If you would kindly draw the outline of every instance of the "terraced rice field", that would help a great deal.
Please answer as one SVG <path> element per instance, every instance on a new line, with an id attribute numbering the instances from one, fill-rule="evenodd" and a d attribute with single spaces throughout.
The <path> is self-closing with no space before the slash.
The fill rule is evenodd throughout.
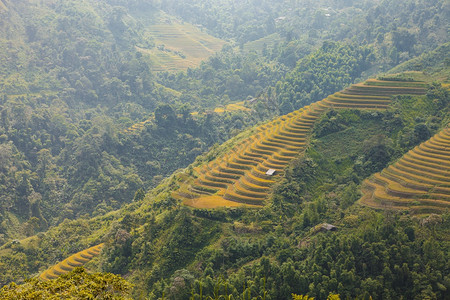
<path id="1" fill-rule="evenodd" d="M 275 46 L 278 45 L 284 41 L 285 39 L 278 34 L 279 33 L 275 33 L 270 35 L 254 41 L 249 42 L 244 45 L 244 51 L 248 52 L 253 51 L 261 51 L 266 47 L 267 49 L 271 49 Z"/>
<path id="2" fill-rule="evenodd" d="M 71 271 L 76 267 L 82 266 L 88 262 L 94 257 L 99 255 L 104 245 L 103 243 L 84 250 L 73 255 L 52 267 L 40 274 L 39 278 L 43 280 L 49 280 L 54 279 L 63 274 L 67 273 Z"/>
<path id="3" fill-rule="evenodd" d="M 240 102 L 232 103 L 227 105 L 224 107 L 218 107 L 214 109 L 215 114 L 216 113 L 220 113 L 238 111 L 250 111 L 250 109 L 249 108 L 244 106 L 244 101 L 242 101 Z"/>
<path id="4" fill-rule="evenodd" d="M 359 202 L 371 207 L 377 208 L 403 210 L 407 210 L 417 213 L 427 213 L 434 212 L 441 213 L 450 209 L 450 128 L 445 128 L 434 136 L 429 140 L 416 147 L 403 156 L 399 161 L 385 169 L 381 173 L 377 173 L 363 183 L 363 189 L 364 195 Z"/>
<path id="5" fill-rule="evenodd" d="M 305 151 L 308 141 L 309 134 L 316 120 L 320 118 L 321 114 L 331 108 L 339 109 L 343 108 L 364 109 L 385 109 L 391 104 L 391 95 L 404 94 L 420 95 L 426 93 L 422 82 L 417 82 L 416 86 L 402 86 L 400 81 L 397 86 L 389 84 L 384 85 L 382 81 L 372 79 L 360 84 L 356 84 L 323 100 L 281 117 L 259 127 L 255 134 L 234 147 L 229 153 L 206 164 L 194 170 L 194 176 L 185 176 L 178 190 L 174 192 L 173 196 L 181 200 L 187 205 L 199 208 L 212 208 L 224 206 L 230 207 L 243 205 L 262 206 L 265 200 L 271 192 L 271 187 L 283 173 L 284 168 L 295 158 Z M 275 170 L 275 175 L 265 175 L 269 169 Z"/>
<path id="6" fill-rule="evenodd" d="M 147 120 L 137 123 L 134 124 L 130 127 L 124 130 L 124 133 L 129 134 L 137 134 L 141 132 L 144 128 L 146 123 L 151 122 L 151 119 L 147 119 Z"/>
<path id="7" fill-rule="evenodd" d="M 157 24 L 153 24 L 149 26 L 148 30 L 150 34 L 154 39 L 157 47 L 150 49 L 136 48 L 141 52 L 149 55 L 153 62 L 153 70 L 158 71 L 176 71 L 185 70 L 190 67 L 197 67 L 201 62 L 222 49 L 226 42 L 222 40 L 209 35 L 203 32 L 195 26 L 187 23 L 182 23 L 174 19 L 165 18 L 160 20 Z"/>

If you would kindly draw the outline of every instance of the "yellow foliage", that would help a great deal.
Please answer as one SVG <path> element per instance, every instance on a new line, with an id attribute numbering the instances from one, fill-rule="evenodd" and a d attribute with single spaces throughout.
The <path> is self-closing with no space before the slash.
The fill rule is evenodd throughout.
<path id="1" fill-rule="evenodd" d="M 314 298 L 312 297 L 310 297 L 306 295 L 300 295 L 292 294 L 292 299 L 295 300 L 314 300 Z"/>
<path id="2" fill-rule="evenodd" d="M 314 298 L 306 295 L 302 295 L 292 294 L 293 300 L 314 300 Z M 340 298 L 339 294 L 333 294 L 329 293 L 331 294 L 327 297 L 327 300 L 340 300 Z"/>
<path id="3" fill-rule="evenodd" d="M 0 299 L 49 299 L 51 300 L 62 299 L 131 299 L 129 295 L 132 285 L 119 276 L 107 273 L 88 274 L 83 268 L 77 268 L 69 273 L 58 277 L 50 281 L 43 281 L 36 278 L 26 280 L 24 284 L 18 285 L 12 283 L 3 287 L 0 291 Z"/>

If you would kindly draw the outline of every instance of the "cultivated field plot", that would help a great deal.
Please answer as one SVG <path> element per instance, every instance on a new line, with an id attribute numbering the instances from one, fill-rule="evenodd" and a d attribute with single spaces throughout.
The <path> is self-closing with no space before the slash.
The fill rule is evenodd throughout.
<path id="1" fill-rule="evenodd" d="M 309 134 L 315 122 L 323 113 L 331 108 L 338 109 L 350 108 L 355 109 L 385 109 L 391 104 L 391 95 L 406 94 L 421 95 L 426 93 L 424 82 L 408 83 L 407 87 L 401 82 L 394 83 L 390 81 L 385 84 L 381 81 L 373 79 L 363 83 L 354 85 L 323 100 L 281 117 L 257 128 L 257 133 L 243 141 L 226 154 L 202 166 L 195 169 L 192 176 L 184 175 L 179 189 L 172 194 L 176 198 L 182 200 L 184 204 L 199 208 L 212 208 L 226 206 L 230 207 L 243 205 L 262 206 L 270 194 L 272 186 L 283 173 L 284 168 L 295 158 L 305 151 L 308 142 Z"/>
<path id="2" fill-rule="evenodd" d="M 363 183 L 363 188 L 364 196 L 361 198 L 360 203 L 374 208 L 408 210 L 415 213 L 428 213 L 432 212 L 441 213 L 450 209 L 450 128 L 446 128 L 427 141 L 416 147 L 403 156 L 399 161 L 385 169 L 381 173 L 377 173 Z"/>
<path id="3" fill-rule="evenodd" d="M 266 47 L 267 49 L 271 49 L 280 43 L 281 43 L 285 40 L 277 33 L 275 33 L 270 35 L 254 41 L 249 42 L 244 45 L 244 51 L 250 52 L 251 51 L 261 51 Z"/>
<path id="4" fill-rule="evenodd" d="M 52 267 L 40 274 L 39 278 L 43 280 L 49 280 L 54 279 L 63 274 L 65 274 L 71 271 L 76 267 L 82 266 L 89 262 L 92 258 L 99 255 L 102 248 L 103 248 L 104 244 L 100 244 L 93 247 L 86 249 L 75 254 L 66 259 Z"/>
<path id="5" fill-rule="evenodd" d="M 149 55 L 153 63 L 153 69 L 156 71 L 177 71 L 184 70 L 190 67 L 195 67 L 199 65 L 201 61 L 207 59 L 216 52 L 220 51 L 226 42 L 220 39 L 214 37 L 202 31 L 197 27 L 191 24 L 186 23 L 182 23 L 174 19 L 162 19 L 157 23 L 149 26 L 148 30 L 155 41 L 156 47 L 151 49 L 137 48 L 141 52 Z"/>
<path id="6" fill-rule="evenodd" d="M 146 124 L 153 121 L 151 120 L 153 119 L 147 119 L 147 120 L 137 123 L 134 124 L 130 127 L 124 130 L 124 133 L 129 134 L 138 134 L 144 129 Z"/>
<path id="7" fill-rule="evenodd" d="M 216 113 L 219 113 L 239 111 L 250 111 L 251 109 L 247 107 L 244 106 L 244 101 L 242 101 L 240 102 L 232 103 L 227 105 L 224 107 L 218 107 L 214 109 L 215 114 Z"/>

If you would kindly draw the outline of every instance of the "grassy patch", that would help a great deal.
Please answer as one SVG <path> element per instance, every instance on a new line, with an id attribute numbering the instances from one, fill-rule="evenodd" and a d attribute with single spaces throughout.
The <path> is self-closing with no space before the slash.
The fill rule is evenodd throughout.
<path id="1" fill-rule="evenodd" d="M 408 126 L 415 124 L 415 119 L 424 115 L 424 112 L 428 113 L 433 112 L 436 108 L 434 103 L 428 100 L 426 96 L 418 96 L 414 97 L 408 96 L 399 96 L 394 106 L 398 106 L 400 109 L 401 118 L 406 122 Z"/>
<path id="2" fill-rule="evenodd" d="M 261 51 L 264 49 L 264 45 L 266 45 L 266 47 L 270 49 L 282 42 L 284 40 L 278 33 L 274 33 L 274 34 L 269 35 L 257 40 L 249 42 L 244 45 L 244 51 L 250 52 L 251 51 Z"/>
<path id="3" fill-rule="evenodd" d="M 218 107 L 214 109 L 215 114 L 216 113 L 220 113 L 238 111 L 250 111 L 250 108 L 244 106 L 244 101 L 240 101 L 242 102 L 238 102 L 230 104 L 224 107 Z"/>
<path id="4" fill-rule="evenodd" d="M 346 158 L 362 151 L 364 145 L 364 141 L 368 138 L 366 137 L 374 136 L 383 131 L 381 122 L 374 120 L 364 120 L 364 122 L 359 122 L 341 131 L 329 134 L 314 141 L 314 148 L 325 157 L 332 158 Z"/>

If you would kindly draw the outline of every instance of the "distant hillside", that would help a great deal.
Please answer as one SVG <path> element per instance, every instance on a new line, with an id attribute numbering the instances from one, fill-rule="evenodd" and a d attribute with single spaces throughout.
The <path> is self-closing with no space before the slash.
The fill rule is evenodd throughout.
<path id="1" fill-rule="evenodd" d="M 153 48 L 147 49 L 139 47 L 137 48 L 141 53 L 149 55 L 152 62 L 152 70 L 157 71 L 175 71 L 184 70 L 198 66 L 201 62 L 222 49 L 223 45 L 225 45 L 225 41 L 215 38 L 201 30 L 197 27 L 191 24 L 180 21 L 161 12 L 156 22 L 149 24 L 147 29 L 155 44 Z"/>
<path id="2" fill-rule="evenodd" d="M 2 1 L 4 0 L 0 0 L 0 11 L 5 10 L 7 10 L 8 9 L 4 2 Z"/>
<path id="3" fill-rule="evenodd" d="M 124 71 L 117 64 L 130 65 L 133 61 L 132 57 L 142 53 L 148 54 L 142 59 L 138 58 L 141 62 L 141 70 L 151 66 L 149 70 L 166 71 L 177 71 L 198 66 L 201 62 L 222 49 L 225 41 L 212 37 L 192 24 L 181 22 L 175 17 L 166 14 L 151 5 L 145 6 L 137 12 L 130 4 L 125 3 L 120 6 L 115 6 L 108 3 L 86 0 L 80 1 L 50 2 L 34 1 L 27 4 L 20 2 L 12 2 L 9 9 L 0 1 L 0 9 L 1 19 L 0 24 L 0 85 L 2 93 L 19 95 L 44 91 L 58 91 L 65 88 L 79 90 L 83 87 L 85 91 L 79 91 L 81 98 L 92 101 L 105 97 L 105 91 L 101 92 L 100 88 L 109 77 L 119 78 L 128 85 L 131 92 L 136 93 L 136 83 L 128 82 L 120 73 Z M 148 84 L 149 74 L 141 74 L 142 85 Z M 125 95 L 117 95 L 122 102 Z M 95 68 L 101 66 L 103 72 Z M 147 87 L 146 94 L 152 92 Z M 57 67 L 61 70 L 58 76 Z"/>
<path id="4" fill-rule="evenodd" d="M 448 69 L 450 65 L 450 43 L 447 43 L 440 46 L 436 49 L 432 51 L 423 54 L 418 57 L 401 64 L 394 68 L 388 73 L 393 74 L 408 71 L 422 71 L 424 70 L 430 73 L 437 73 L 441 76 L 446 74 L 443 74 L 436 71 Z M 450 79 L 446 79 L 448 82 Z"/>
<path id="5" fill-rule="evenodd" d="M 175 17 L 164 15 L 174 26 L 169 32 L 180 32 L 176 36 L 152 33 L 151 26 L 164 26 L 165 22 L 160 19 L 163 14 L 148 1 L 140 1 L 139 10 L 136 1 L 51 0 L 47 1 L 2 1 L 9 9 L 0 9 L 0 151 L 0 245 L 11 237 L 19 238 L 28 236 L 34 229 L 40 230 L 82 213 L 92 213 L 96 208 L 105 207 L 107 211 L 118 209 L 122 203 L 131 201 L 136 190 L 156 185 L 163 177 L 181 167 L 185 167 L 209 147 L 228 138 L 230 120 L 209 120 L 210 124 L 201 127 L 203 115 L 193 119 L 190 113 L 191 107 L 196 107 L 194 101 L 179 100 L 183 94 L 156 83 L 155 61 L 136 49 L 167 53 L 156 49 L 163 44 L 189 57 L 181 60 L 192 68 L 221 48 L 224 42 L 213 38 L 192 25 L 176 21 Z M 149 118 L 156 121 L 138 128 L 145 129 L 145 135 L 130 137 L 122 134 L 126 128 Z M 168 127 L 163 118 L 153 117 L 161 104 L 173 118 Z M 184 117 L 181 116 L 181 104 L 185 105 Z M 186 150 L 180 151 L 180 145 L 186 145 Z M 81 170 L 83 174 L 73 175 Z"/>

